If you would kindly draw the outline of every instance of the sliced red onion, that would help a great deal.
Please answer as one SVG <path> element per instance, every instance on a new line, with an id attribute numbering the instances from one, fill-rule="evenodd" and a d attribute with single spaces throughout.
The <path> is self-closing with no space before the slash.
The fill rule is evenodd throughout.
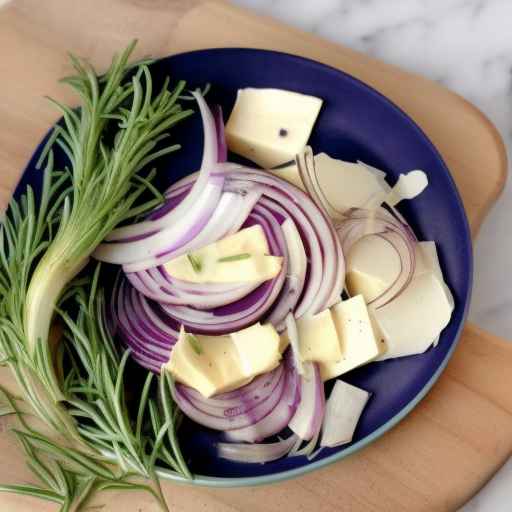
<path id="1" fill-rule="evenodd" d="M 300 387 L 297 373 L 291 364 L 288 357 L 284 364 L 286 365 L 286 380 L 283 392 L 276 407 L 265 417 L 251 425 L 240 429 L 230 430 L 226 433 L 227 439 L 231 441 L 255 443 L 276 434 L 285 428 L 294 414 L 300 401 Z"/>
<path id="2" fill-rule="evenodd" d="M 192 308 L 165 304 L 161 305 L 162 310 L 170 317 L 185 325 L 189 329 L 194 332 L 208 334 L 220 334 L 234 332 L 250 325 L 258 320 L 272 304 L 279 293 L 284 280 L 284 274 L 280 273 L 275 279 L 266 282 L 248 295 L 234 303 L 209 311 L 196 310 Z"/>
<path id="3" fill-rule="evenodd" d="M 225 237 L 230 233 L 232 225 L 238 222 L 241 217 L 245 223 L 249 212 L 244 218 L 244 212 L 246 208 L 246 200 L 247 192 L 239 194 L 227 191 L 223 193 L 219 202 L 205 226 L 199 233 L 186 244 L 181 246 L 176 250 L 162 258 L 160 255 L 156 255 L 154 261 L 158 264 L 186 253 L 196 250 Z M 251 195 L 249 200 L 253 201 L 252 206 L 256 203 L 259 197 L 258 195 Z M 149 263 L 144 262 L 145 266 Z"/>
<path id="4" fill-rule="evenodd" d="M 217 145 L 217 162 L 225 162 L 227 159 L 227 154 L 228 150 L 225 135 L 222 108 L 217 104 L 212 110 L 215 125 Z"/>
<path id="5" fill-rule="evenodd" d="M 289 183 L 267 173 L 254 169 L 245 168 L 238 170 L 233 170 L 227 177 L 228 183 L 247 182 L 253 182 L 266 186 L 263 193 L 267 198 L 271 199 L 287 211 L 296 223 L 311 259 L 310 271 L 316 275 L 309 275 L 308 286 L 295 312 L 297 317 L 301 316 L 307 311 L 313 313 L 323 310 L 333 295 L 333 287 L 338 286 L 341 281 L 339 273 L 344 273 L 344 261 L 338 261 L 338 256 L 340 252 L 336 247 L 339 242 L 336 236 L 331 222 L 317 207 L 307 195 Z"/>
<path id="6" fill-rule="evenodd" d="M 157 229 L 164 229 L 171 226 L 185 215 L 187 215 L 192 208 L 195 208 L 197 202 L 202 195 L 203 191 L 210 179 L 210 175 L 216 165 L 219 161 L 218 148 L 218 142 L 216 134 L 216 126 L 214 118 L 204 99 L 200 93 L 192 92 L 199 108 L 203 125 L 203 133 L 204 135 L 202 161 L 199 176 L 195 182 L 186 199 L 179 206 L 165 214 L 154 219 L 116 229 L 111 232 L 107 238 L 108 241 L 113 241 L 138 236 Z"/>
<path id="7" fill-rule="evenodd" d="M 288 270 L 285 282 L 278 298 L 267 316 L 266 321 L 273 324 L 279 333 L 285 329 L 285 320 L 288 313 L 294 311 L 303 291 L 305 283 L 307 266 L 302 263 L 307 260 L 303 245 L 297 248 L 292 247 L 293 242 L 292 237 L 296 236 L 300 238 L 300 234 L 290 216 L 283 222 L 282 227 L 288 254 Z M 295 251 L 300 254 L 294 256 Z M 285 231 L 285 229 L 288 233 L 288 239 Z"/>
<path id="8" fill-rule="evenodd" d="M 96 259 L 110 263 L 121 264 L 135 263 L 159 255 L 163 256 L 176 250 L 198 235 L 211 217 L 220 201 L 224 180 L 221 176 L 212 176 L 199 196 L 193 208 L 189 209 L 186 214 L 176 219 L 172 225 L 140 240 L 129 242 L 104 243 L 99 245 L 93 255 Z M 138 264 L 132 271 L 145 269 L 155 265 L 144 265 Z M 179 206 L 169 212 L 171 214 L 187 201 L 185 199 Z"/>
<path id="9" fill-rule="evenodd" d="M 325 310 L 340 302 L 342 293 L 345 285 L 345 270 L 346 272 L 344 255 L 342 250 L 341 243 L 336 243 L 337 261 L 337 274 L 335 279 L 335 283 L 333 287 L 332 292 L 325 305 Z"/>
<path id="10" fill-rule="evenodd" d="M 241 425 L 249 425 L 261 419 L 272 411 L 280 397 L 286 381 L 286 373 L 282 363 L 274 370 L 264 375 L 259 376 L 250 383 L 236 390 L 208 398 L 204 397 L 194 390 L 180 384 L 176 385 L 174 391 L 174 398 L 182 411 L 193 420 L 202 425 L 216 430 L 225 431 L 236 428 Z"/>
<path id="11" fill-rule="evenodd" d="M 192 238 L 185 243 L 172 250 L 172 252 L 166 251 L 161 254 L 152 254 L 148 258 L 132 263 L 125 264 L 123 269 L 127 272 L 134 272 L 161 265 L 166 262 L 181 255 L 205 246 L 238 231 L 240 227 L 246 220 L 250 212 L 259 199 L 260 193 L 256 190 L 252 191 L 250 185 L 242 191 L 237 192 L 229 191 L 224 192 L 215 209 L 202 229 Z"/>
<path id="12" fill-rule="evenodd" d="M 179 338 L 180 324 L 172 320 L 161 314 L 157 303 L 148 301 L 143 295 L 136 293 L 132 293 L 133 300 L 137 301 L 138 307 L 141 312 L 150 324 L 154 325 L 158 329 L 167 337 L 175 339 Z"/>
<path id="13" fill-rule="evenodd" d="M 212 291 L 209 285 L 204 285 L 201 292 L 193 291 L 179 288 L 178 281 L 172 282 L 168 282 L 160 273 L 160 269 L 165 273 L 165 269 L 156 268 L 134 273 L 127 273 L 126 277 L 135 288 L 146 297 L 163 304 L 170 304 L 175 305 L 188 306 L 199 309 L 210 309 L 224 306 L 240 300 L 258 287 L 261 283 L 238 284 L 236 283 L 224 286 L 222 291 Z"/>
<path id="14" fill-rule="evenodd" d="M 209 334 L 220 334 L 233 332 L 248 326 L 262 318 L 275 301 L 283 285 L 287 270 L 286 246 L 280 227 L 275 218 L 257 205 L 249 217 L 250 225 L 257 223 L 261 225 L 268 240 L 270 252 L 273 255 L 285 257 L 280 273 L 273 279 L 265 282 L 260 286 L 237 302 L 209 311 L 202 311 L 186 306 L 179 306 L 168 304 L 161 304 L 162 310 L 168 315 L 184 325 L 193 332 Z"/>
<path id="15" fill-rule="evenodd" d="M 265 202 L 265 207 L 271 211 L 280 214 L 283 210 L 290 213 L 300 232 L 310 261 L 307 286 L 299 304 L 296 309 L 295 313 L 298 318 L 306 312 L 312 309 L 313 303 L 321 288 L 323 276 L 323 261 L 320 241 L 310 221 L 296 203 L 287 196 L 268 186 L 263 193 L 267 199 L 271 195 L 272 201 Z"/>
<path id="16" fill-rule="evenodd" d="M 316 170 L 316 166 L 314 157 L 311 146 L 307 146 L 304 150 L 296 156 L 296 163 L 300 178 L 308 194 L 320 210 L 328 217 L 334 219 L 338 219 L 343 217 L 343 213 L 335 208 L 329 201 L 325 195 L 323 190 L 318 180 L 318 176 Z"/>
<path id="17" fill-rule="evenodd" d="M 276 407 L 282 396 L 284 387 L 286 384 L 286 375 L 283 371 L 278 379 L 273 378 L 271 392 L 267 394 L 266 398 L 255 403 L 251 401 L 245 401 L 242 397 L 238 404 L 226 407 L 217 407 L 215 404 L 215 397 L 208 399 L 195 399 L 193 395 L 187 392 L 187 388 L 183 386 L 177 386 L 175 392 L 175 400 L 180 408 L 186 415 L 197 423 L 210 428 L 223 431 L 245 428 L 261 420 L 271 413 Z"/>
<path id="18" fill-rule="evenodd" d="M 238 289 L 238 288 L 247 286 L 247 283 L 195 283 L 177 279 L 169 275 L 163 266 L 150 269 L 146 272 L 153 274 L 159 274 L 162 280 L 161 282 L 168 286 L 170 285 L 176 293 L 184 293 L 194 295 L 222 295 Z"/>
<path id="19" fill-rule="evenodd" d="M 376 309 L 385 305 L 399 295 L 411 281 L 415 267 L 415 247 L 417 240 L 412 230 L 408 225 L 388 211 L 381 207 L 375 210 L 354 209 L 348 213 L 346 218 L 337 225 L 337 230 L 344 253 L 348 255 L 354 244 L 365 236 L 372 235 L 380 236 L 390 243 L 400 257 L 401 270 L 394 282 L 378 296 L 368 303 Z"/>
<path id="20" fill-rule="evenodd" d="M 153 333 L 147 334 L 146 329 L 146 324 L 135 314 L 129 301 L 129 297 L 125 288 L 121 285 L 119 289 L 119 299 L 117 303 L 117 309 L 118 329 L 125 344 L 132 349 L 132 355 L 141 357 L 150 362 L 151 369 L 158 368 L 169 359 L 170 352 L 172 345 L 172 339 L 169 338 L 167 348 L 162 348 L 157 340 L 157 336 Z M 144 366 L 148 368 L 149 364 Z"/>
<path id="21" fill-rule="evenodd" d="M 179 325 L 171 319 L 163 319 L 154 308 L 156 305 L 149 302 L 125 280 L 121 280 L 115 287 L 112 299 L 111 309 L 116 327 L 116 331 L 125 345 L 132 349 L 131 355 L 143 366 L 158 373 L 161 366 L 169 360 L 171 350 L 178 338 Z"/>
<path id="22" fill-rule="evenodd" d="M 301 400 L 297 409 L 288 426 L 301 440 L 310 440 L 320 432 L 324 416 L 325 406 L 325 400 L 324 385 L 320 375 L 318 364 L 309 362 L 303 363 L 304 373 L 300 378 L 301 382 Z"/>
<path id="23" fill-rule="evenodd" d="M 156 315 L 152 312 L 150 307 L 145 300 L 136 290 L 127 288 L 125 292 L 124 305 L 127 323 L 131 326 L 131 333 L 142 344 L 141 348 L 148 352 L 152 351 L 166 357 L 166 361 L 169 359 L 170 351 L 176 342 L 179 334 L 169 325 L 160 323 L 155 319 Z M 147 343 L 149 339 L 152 343 Z"/>
<path id="24" fill-rule="evenodd" d="M 185 186 L 184 189 L 170 196 L 166 196 L 164 204 L 158 207 L 148 215 L 148 220 L 156 220 L 160 218 L 169 212 L 177 207 L 185 198 L 190 190 L 191 186 Z M 124 238 L 120 239 L 117 239 L 117 241 L 127 241 L 130 239 Z M 154 230 L 159 232 L 160 228 Z M 153 234 L 152 230 L 150 233 Z"/>
<path id="25" fill-rule="evenodd" d="M 290 312 L 286 317 L 285 323 L 287 331 L 287 335 L 290 343 L 291 355 L 295 369 L 300 376 L 304 375 L 305 371 L 303 363 L 301 358 L 300 351 L 298 331 L 295 319 L 294 314 Z"/>
<path id="26" fill-rule="evenodd" d="M 171 279 L 163 267 L 151 268 L 137 272 L 129 272 L 131 265 L 125 265 L 126 276 L 138 290 L 149 298 L 166 304 L 185 305 L 201 309 L 219 307 L 239 300 L 256 288 L 261 283 L 248 283 L 217 285 L 218 292 L 214 292 L 211 284 L 196 285 L 197 291 L 195 295 L 192 289 L 192 283 L 184 283 Z M 232 215 L 236 218 L 241 218 L 239 213 L 245 207 L 246 197 L 234 192 L 224 192 L 217 208 L 209 221 L 196 237 L 169 256 L 162 258 L 174 257 L 216 241 L 226 235 L 231 225 L 225 219 Z M 258 198 L 258 194 L 249 198 L 253 202 L 252 207 Z"/>
<path id="27" fill-rule="evenodd" d="M 285 456 L 290 450 L 296 442 L 296 436 L 292 435 L 286 439 L 277 442 L 264 444 L 260 443 L 256 444 L 232 443 L 217 443 L 217 453 L 219 457 L 232 461 L 248 463 L 263 463 L 273 461 Z"/>
<path id="28" fill-rule="evenodd" d="M 226 236 L 237 233 L 247 221 L 250 214 L 260 199 L 263 191 L 259 187 L 249 188 L 250 189 L 239 190 L 235 192 L 245 198 L 242 206 L 236 216 L 233 214 L 233 221 L 226 232 L 224 236 Z"/>
<path id="29" fill-rule="evenodd" d="M 315 162 L 311 147 L 307 146 L 303 152 L 296 156 L 296 162 L 297 166 L 302 181 L 310 197 L 326 218 L 335 219 L 343 218 L 344 214 L 334 208 L 325 195 L 320 185 L 316 171 Z M 336 264 L 337 274 L 333 281 L 334 285 L 331 293 L 324 304 L 323 310 L 329 308 L 340 301 L 342 290 L 343 292 L 345 277 L 345 271 L 343 251 L 340 244 L 336 242 Z M 336 238 L 335 230 L 332 230 L 332 234 Z"/>
<path id="30" fill-rule="evenodd" d="M 297 441 L 296 442 L 288 454 L 288 457 L 305 456 L 310 460 L 316 456 L 319 453 L 320 449 L 315 451 L 320 435 L 320 430 L 303 446 L 303 440 L 297 437 Z"/>

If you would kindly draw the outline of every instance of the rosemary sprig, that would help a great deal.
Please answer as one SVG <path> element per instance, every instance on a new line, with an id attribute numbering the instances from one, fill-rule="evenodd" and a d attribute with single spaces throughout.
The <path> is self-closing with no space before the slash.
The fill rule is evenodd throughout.
<path id="1" fill-rule="evenodd" d="M 148 67 L 145 63 L 138 65 L 130 80 L 124 80 L 131 68 L 127 63 L 134 46 L 133 42 L 120 57 L 115 57 L 109 70 L 100 80 L 87 62 L 71 57 L 77 76 L 64 79 L 80 96 L 82 105 L 78 112 L 54 100 L 63 115 L 63 125 L 56 125 L 47 147 L 56 142 L 67 156 L 70 163 L 71 190 L 64 202 L 57 233 L 36 267 L 27 291 L 24 312 L 24 328 L 29 348 L 34 351 L 38 340 L 46 341 L 54 307 L 67 283 L 84 267 L 94 249 L 117 224 L 141 212 L 141 208 L 134 205 L 148 187 L 148 180 L 137 174 L 157 158 L 176 150 L 178 145 L 157 146 L 168 137 L 168 129 L 191 114 L 192 110 L 183 110 L 176 101 L 186 84 L 180 81 L 173 91 L 168 90 L 168 80 L 157 95 L 153 96 L 152 78 Z"/>
<path id="2" fill-rule="evenodd" d="M 67 294 L 66 302 L 57 310 L 65 325 L 64 336 L 66 341 L 63 355 L 65 370 L 62 390 L 71 415 L 79 420 L 77 429 L 93 452 L 84 451 L 72 444 L 60 445 L 46 435 L 31 428 L 25 420 L 25 415 L 8 392 L 0 388 L 5 398 L 2 407 L 4 414 L 18 414 L 21 428 L 14 430 L 29 460 L 29 467 L 41 482 L 41 486 L 0 486 L 0 491 L 26 494 L 59 503 L 63 511 L 73 505 L 77 511 L 80 501 L 84 503 L 95 493 L 109 489 L 144 490 L 151 493 L 164 511 L 168 510 L 154 467 L 159 460 L 185 478 L 192 478 L 183 458 L 176 435 L 179 411 L 175 408 L 171 392 L 172 383 L 168 375 L 162 375 L 158 386 L 152 387 L 154 376 L 148 371 L 139 396 L 137 414 L 133 418 L 128 414 L 126 382 L 124 378 L 129 351 L 120 356 L 107 327 L 104 291 L 99 288 L 100 268 L 99 264 L 88 283 L 80 282 Z M 159 406 L 150 395 L 157 393 Z M 141 483 L 141 479 L 150 479 L 151 485 Z"/>
<path id="3" fill-rule="evenodd" d="M 29 460 L 29 465 L 41 482 L 41 486 L 2 486 L 0 490 L 34 495 L 60 503 L 63 511 L 79 509 L 92 493 L 109 487 L 148 488 L 166 510 L 154 469 L 156 461 L 163 461 L 182 474 L 189 475 L 174 434 L 166 438 L 165 432 L 175 432 L 174 416 L 159 408 L 150 396 L 152 378 L 148 375 L 137 418 L 129 418 L 126 406 L 124 372 L 128 355 L 119 356 L 104 324 L 104 299 L 98 285 L 98 274 L 91 280 L 80 279 L 70 290 L 69 284 L 86 265 L 93 250 L 114 226 L 153 207 L 162 198 L 150 183 L 156 172 L 141 174 L 154 159 L 178 149 L 176 145 L 160 146 L 170 128 L 190 114 L 191 110 L 182 110 L 177 101 L 185 85 L 181 82 L 172 90 L 168 90 L 169 81 L 154 95 L 148 61 L 132 65 L 127 63 L 133 49 L 133 43 L 119 56 L 115 56 L 109 69 L 101 78 L 87 62 L 71 57 L 77 75 L 64 80 L 80 95 L 82 106 L 76 110 L 55 102 L 63 114 L 62 122 L 56 126 L 38 163 L 46 162 L 40 198 L 29 187 L 19 201 L 13 200 L 0 227 L 0 361 L 12 370 L 25 401 L 22 413 L 11 396 L 5 413 L 14 412 L 22 423 L 17 435 Z M 65 346 L 48 336 L 58 300 L 76 300 L 76 316 L 61 308 L 61 315 L 66 325 Z M 65 441 L 57 442 L 46 434 L 30 428 L 24 420 L 26 408 Z M 63 170 L 54 168 L 53 144 L 58 145 L 67 157 L 69 165 Z M 151 478 L 153 487 L 133 481 L 142 476 Z M 149 201 L 141 202 L 146 191 L 154 195 Z"/>
<path id="4" fill-rule="evenodd" d="M 104 293 L 99 287 L 100 265 L 98 265 L 89 287 L 80 286 L 76 288 L 75 301 L 78 308 L 75 320 L 61 309 L 59 313 L 67 328 L 65 333 L 67 353 L 70 357 L 71 370 L 65 378 L 64 391 L 71 406 L 70 414 L 82 420 L 78 428 L 82 436 L 100 448 L 102 452 L 115 453 L 117 462 L 125 469 L 150 479 L 154 472 L 154 463 L 159 460 L 169 465 L 184 477 L 190 477 L 174 435 L 168 444 L 164 442 L 157 443 L 152 433 L 143 428 L 151 423 L 148 403 L 153 377 L 151 372 L 147 373 L 141 393 L 136 418 L 129 418 L 124 377 L 129 354 L 129 350 L 119 357 L 114 341 L 106 326 L 106 311 Z M 165 416 L 165 409 L 173 400 L 167 389 L 169 385 L 164 377 L 160 377 L 161 384 L 158 388 L 163 410 L 157 409 L 152 414 L 164 415 L 166 419 L 158 419 L 160 430 L 165 424 L 167 432 L 174 424 L 173 418 Z M 152 443 L 152 449 L 147 450 Z"/>

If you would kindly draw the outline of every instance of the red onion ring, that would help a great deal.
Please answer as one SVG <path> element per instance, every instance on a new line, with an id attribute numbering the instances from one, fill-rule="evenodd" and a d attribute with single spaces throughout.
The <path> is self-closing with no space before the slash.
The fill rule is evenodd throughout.
<path id="1" fill-rule="evenodd" d="M 368 303 L 375 308 L 381 307 L 393 300 L 407 287 L 411 280 L 415 269 L 415 247 L 417 240 L 412 230 L 401 216 L 400 218 L 381 207 L 375 210 L 354 209 L 347 213 L 347 217 L 338 224 L 337 230 L 344 253 L 348 254 L 355 243 L 365 236 L 372 235 L 377 235 L 389 242 L 396 251 L 400 259 L 401 265 L 401 271 L 393 283 L 378 296 Z"/>
<path id="2" fill-rule="evenodd" d="M 291 430 L 302 440 L 310 440 L 319 433 L 322 425 L 325 409 L 325 396 L 324 385 L 320 375 L 318 364 L 314 363 L 303 363 L 305 374 L 300 378 L 301 384 L 301 400 L 295 413 L 288 425 Z"/>
<path id="3" fill-rule="evenodd" d="M 295 313 L 298 318 L 306 312 L 316 313 L 324 309 L 326 305 L 334 294 L 333 289 L 338 288 L 341 281 L 340 272 L 345 277 L 344 259 L 338 260 L 338 255 L 342 251 L 337 247 L 339 243 L 330 219 L 325 216 L 305 193 L 289 183 L 267 173 L 256 169 L 244 168 L 240 170 L 234 170 L 227 175 L 228 184 L 235 182 L 255 182 L 265 187 L 263 194 L 285 209 L 293 219 L 302 235 L 303 241 L 311 259 L 310 269 L 321 275 L 309 276 L 308 281 L 308 286 Z M 339 296 L 343 289 L 339 288 Z"/>
<path id="4" fill-rule="evenodd" d="M 285 366 L 286 380 L 282 394 L 275 408 L 265 417 L 249 426 L 239 429 L 230 430 L 226 432 L 226 438 L 231 441 L 242 441 L 254 443 L 281 432 L 288 424 L 295 412 L 300 401 L 300 388 L 298 376 L 290 361 L 288 356 L 284 362 Z"/>
<path id="5" fill-rule="evenodd" d="M 176 386 L 175 399 L 181 410 L 193 421 L 207 427 L 218 430 L 225 431 L 244 428 L 261 420 L 273 411 L 281 398 L 286 381 L 286 372 L 280 372 L 276 378 L 275 374 L 269 377 L 269 391 L 264 399 L 256 402 L 249 402 L 240 397 L 237 402 L 233 400 L 234 404 L 227 407 L 217 407 L 215 397 L 208 399 L 195 399 L 192 394 L 187 393 L 187 388 L 183 386 Z"/>
<path id="6" fill-rule="evenodd" d="M 107 238 L 108 241 L 113 241 L 140 235 L 156 229 L 162 229 L 171 226 L 181 217 L 188 214 L 190 208 L 196 204 L 203 191 L 210 179 L 210 175 L 216 164 L 220 161 L 226 161 L 219 159 L 219 143 L 215 119 L 203 98 L 201 94 L 193 91 L 193 95 L 197 102 L 200 111 L 204 134 L 201 171 L 192 189 L 185 200 L 178 207 L 167 213 L 154 219 L 123 227 L 113 230 Z"/>
<path id="7" fill-rule="evenodd" d="M 198 197 L 196 205 L 180 217 L 176 219 L 172 225 L 153 234 L 135 241 L 127 242 L 104 243 L 99 245 L 93 255 L 97 259 L 105 262 L 124 265 L 130 263 L 136 266 L 130 271 L 141 270 L 154 266 L 151 258 L 171 254 L 199 234 L 213 214 L 221 198 L 224 179 L 219 176 L 212 176 Z M 170 211 L 169 215 L 178 210 L 179 206 Z M 149 263 L 143 264 L 137 263 L 149 259 Z M 180 205 L 187 202 L 186 198 Z"/>

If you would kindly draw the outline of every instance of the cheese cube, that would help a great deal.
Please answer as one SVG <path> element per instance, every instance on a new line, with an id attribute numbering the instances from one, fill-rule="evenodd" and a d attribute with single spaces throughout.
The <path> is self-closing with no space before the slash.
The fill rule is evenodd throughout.
<path id="1" fill-rule="evenodd" d="M 374 360 L 380 353 L 379 341 L 376 339 L 366 305 L 362 294 L 342 302 L 331 308 L 331 313 L 339 340 L 341 352 L 341 357 L 337 360 L 326 361 L 320 364 L 321 377 L 324 381 L 337 377 L 357 367 Z"/>
<path id="2" fill-rule="evenodd" d="M 450 320 L 454 305 L 453 297 L 443 278 L 434 242 L 419 242 L 416 249 L 416 267 L 412 281 L 400 295 L 388 304 L 374 311 L 373 316 L 379 331 L 386 344 L 386 350 L 377 358 L 380 360 L 417 354 L 425 352 L 432 344 L 436 344 L 440 333 L 446 326 Z"/>
<path id="3" fill-rule="evenodd" d="M 275 89 L 266 89 L 246 88 L 238 91 L 236 101 L 226 126 L 226 139 L 230 150 L 249 159 L 264 168 L 273 167 L 294 159 L 295 155 L 304 149 L 322 105 L 322 99 L 290 91 Z"/>
<path id="4" fill-rule="evenodd" d="M 278 275 L 282 267 L 282 257 L 268 255 L 269 250 L 266 238 L 261 225 L 255 225 L 244 229 L 232 235 L 187 254 L 174 258 L 163 265 L 167 273 L 172 277 L 185 281 L 196 283 L 259 283 L 273 278 Z"/>
<path id="5" fill-rule="evenodd" d="M 241 369 L 240 358 L 229 336 L 197 336 L 188 334 L 182 329 L 179 339 L 173 348 L 169 362 L 165 366 L 177 381 L 185 384 L 197 390 L 207 397 L 223 392 L 238 388 L 246 382 L 248 377 Z M 194 343 L 191 342 L 189 336 L 193 336 Z"/>
<path id="6" fill-rule="evenodd" d="M 330 311 L 328 309 L 314 315 L 306 315 L 296 320 L 298 334 L 300 357 L 304 361 L 326 362 L 339 360 L 341 356 L 340 344 L 336 330 Z"/>
<path id="7" fill-rule="evenodd" d="M 369 235 L 362 238 L 354 244 L 347 256 L 346 285 L 347 289 L 351 295 L 362 294 L 367 304 L 380 295 L 394 283 L 401 271 L 401 263 L 399 255 L 390 243 L 382 237 L 375 235 Z"/>
<path id="8" fill-rule="evenodd" d="M 165 369 L 170 372 L 177 381 L 185 384 L 197 390 L 206 397 L 239 388 L 252 380 L 255 376 L 272 370 L 278 365 L 281 358 L 279 350 L 279 336 L 272 325 L 262 325 L 258 323 L 248 328 L 226 336 L 191 335 L 181 329 L 179 338 L 171 353 L 170 360 L 165 364 Z"/>
<path id="9" fill-rule="evenodd" d="M 267 372 L 273 369 L 278 363 L 280 359 L 280 338 L 275 328 L 270 324 L 262 325 L 258 323 L 230 335 L 239 355 L 243 372 L 247 375 L 255 375 Z"/>

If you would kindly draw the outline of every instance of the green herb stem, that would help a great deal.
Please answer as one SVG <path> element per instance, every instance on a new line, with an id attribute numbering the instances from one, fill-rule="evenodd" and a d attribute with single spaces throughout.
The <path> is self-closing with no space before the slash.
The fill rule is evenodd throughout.
<path id="1" fill-rule="evenodd" d="M 149 375 L 142 390 L 136 419 L 129 414 L 125 374 L 129 353 L 119 354 L 106 325 L 105 295 L 99 285 L 100 267 L 89 277 L 74 279 L 86 266 L 95 248 L 115 226 L 154 207 L 163 198 L 151 183 L 156 173 L 145 170 L 155 159 L 179 149 L 176 144 L 162 145 L 170 129 L 192 113 L 176 103 L 186 84 L 180 81 L 171 92 L 168 79 L 155 95 L 147 60 L 131 66 L 128 62 L 134 46 L 133 42 L 121 55 L 115 56 L 107 72 L 99 77 L 87 62 L 71 57 L 76 75 L 62 80 L 77 92 L 81 100 L 81 108 L 73 109 L 54 101 L 64 117 L 55 128 L 39 158 L 38 167 L 45 163 L 42 188 L 38 201 L 30 186 L 18 201 L 13 200 L 0 226 L 0 361 L 11 369 L 23 395 L 23 409 L 7 391 L 0 388 L 7 400 L 0 413 L 16 413 L 20 427 L 14 430 L 41 485 L 0 486 L 0 491 L 31 495 L 61 504 L 61 511 L 78 510 L 94 493 L 108 488 L 143 489 L 156 496 L 163 510 L 168 510 L 153 467 L 157 460 L 166 462 L 183 476 L 190 476 L 176 438 L 175 415 L 168 415 L 169 404 L 158 408 L 150 394 L 156 390 Z M 61 439 L 32 429 L 25 420 L 27 408 Z M 49 334 L 56 311 L 65 325 L 64 333 L 51 341 Z M 67 156 L 68 164 L 63 170 L 54 168 L 54 144 Z M 152 486 L 133 482 L 133 475 L 154 480 Z M 168 427 L 165 436 L 156 436 L 154 425 Z"/>
<path id="2" fill-rule="evenodd" d="M 251 254 L 247 253 L 243 253 L 239 254 L 228 256 L 218 259 L 218 262 L 222 263 L 239 261 L 251 258 Z"/>
<path id="3" fill-rule="evenodd" d="M 190 344 L 194 351 L 197 355 L 201 355 L 203 353 L 203 349 L 199 340 L 195 335 L 186 332 L 185 337 L 188 343 Z"/>
<path id="4" fill-rule="evenodd" d="M 191 265 L 194 271 L 194 272 L 199 273 L 202 271 L 202 263 L 201 259 L 197 256 L 190 253 L 188 255 L 187 253 L 187 258 Z"/>

